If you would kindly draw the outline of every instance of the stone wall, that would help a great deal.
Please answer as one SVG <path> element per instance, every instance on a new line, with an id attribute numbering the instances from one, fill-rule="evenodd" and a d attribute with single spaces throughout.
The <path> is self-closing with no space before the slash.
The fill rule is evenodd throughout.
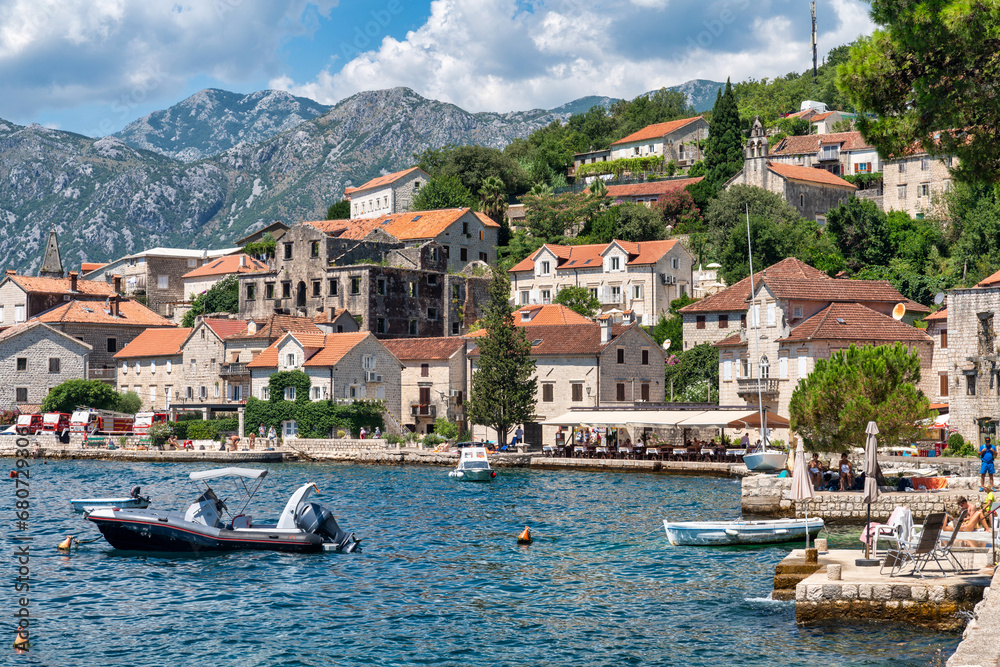
<path id="1" fill-rule="evenodd" d="M 951 290 L 948 305 L 948 341 L 950 425 L 958 430 L 964 438 L 977 444 L 982 441 L 981 436 L 991 432 L 995 436 L 996 422 L 1000 417 L 1000 375 L 996 361 L 1000 345 L 1000 287 Z M 980 424 L 990 422 L 991 426 L 981 429 Z M 970 384 L 975 393 L 970 395 Z"/>
<path id="2" fill-rule="evenodd" d="M 958 163 L 950 158 L 933 158 L 926 155 L 918 155 L 900 160 L 888 161 L 883 164 L 883 209 L 904 211 L 913 217 L 920 213 L 932 213 L 935 206 L 935 197 L 947 191 L 951 186 L 951 177 L 948 166 Z"/>
<path id="3" fill-rule="evenodd" d="M 26 395 L 22 403 L 37 405 L 41 403 L 52 388 L 69 379 L 85 379 L 87 357 L 90 351 L 81 343 L 40 324 L 20 333 L 0 340 L 0 405 L 10 407 L 17 403 L 17 389 L 23 389 Z M 58 359 L 58 372 L 51 372 L 50 359 Z M 18 370 L 18 358 L 26 359 L 24 370 Z"/>
<path id="4" fill-rule="evenodd" d="M 972 618 L 967 625 L 963 633 L 963 640 L 947 663 L 948 667 L 996 667 L 1000 658 L 1000 644 L 996 641 L 1000 633 L 1000 570 L 996 570 L 993 576 L 990 587 L 984 591 L 983 600 L 975 606 Z"/>

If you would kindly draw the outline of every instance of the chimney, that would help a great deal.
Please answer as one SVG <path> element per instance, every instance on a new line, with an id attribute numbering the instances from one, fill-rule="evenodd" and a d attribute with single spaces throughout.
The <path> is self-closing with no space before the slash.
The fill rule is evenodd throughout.
<path id="1" fill-rule="evenodd" d="M 120 294 L 121 290 L 122 276 L 118 274 L 114 274 L 112 277 L 113 281 L 113 289 L 115 293 Z"/>
<path id="2" fill-rule="evenodd" d="M 601 329 L 601 345 L 611 342 L 612 322 L 612 318 L 608 315 L 602 315 L 599 321 Z"/>
<path id="3" fill-rule="evenodd" d="M 119 317 L 119 296 L 117 293 L 112 296 L 110 300 L 111 312 L 111 316 L 116 318 Z"/>
<path id="4" fill-rule="evenodd" d="M 12 269 L 7 269 L 5 273 L 6 273 L 7 276 L 12 276 L 17 275 L 16 272 L 16 270 Z"/>
<path id="5" fill-rule="evenodd" d="M 78 292 L 78 272 L 76 271 L 69 272 L 70 290 L 72 292 Z"/>
<path id="6" fill-rule="evenodd" d="M 245 254 L 241 254 L 239 257 L 239 267 L 242 268 L 246 266 L 246 260 L 247 256 Z"/>

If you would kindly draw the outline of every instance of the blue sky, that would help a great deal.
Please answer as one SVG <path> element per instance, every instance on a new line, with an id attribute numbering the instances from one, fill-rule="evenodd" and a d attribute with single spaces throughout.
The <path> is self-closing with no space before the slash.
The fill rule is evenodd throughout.
<path id="1" fill-rule="evenodd" d="M 378 0 L 0 0 L 0 118 L 22 124 L 34 122 L 91 136 L 105 135 L 152 111 L 165 108 L 204 88 L 213 87 L 244 93 L 272 87 L 331 104 L 360 91 L 404 85 L 427 97 L 452 102 L 470 111 L 506 111 L 553 107 L 590 94 L 624 97 L 697 78 L 718 80 L 772 77 L 809 67 L 809 4 L 801 0 Z M 820 53 L 872 30 L 863 0 L 818 0 Z"/>

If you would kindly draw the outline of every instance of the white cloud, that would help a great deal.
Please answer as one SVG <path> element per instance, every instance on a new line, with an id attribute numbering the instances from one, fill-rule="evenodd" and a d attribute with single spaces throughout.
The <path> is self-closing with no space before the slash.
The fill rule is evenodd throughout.
<path id="1" fill-rule="evenodd" d="M 630 97 L 645 91 L 698 78 L 718 80 L 770 77 L 807 69 L 811 63 L 808 10 L 794 0 L 754 3 L 750 0 L 607 0 L 599 6 L 577 0 L 544 0 L 528 8 L 515 0 L 434 0 L 427 23 L 398 40 L 387 36 L 374 50 L 362 53 L 337 70 L 328 67 L 311 81 L 297 82 L 286 76 L 273 77 L 270 86 L 332 104 L 359 91 L 407 85 L 426 97 L 452 102 L 469 110 L 509 111 L 534 107 L 548 108 L 588 94 Z M 819 4 L 820 53 L 872 31 L 872 26 L 861 0 L 827 0 Z"/>

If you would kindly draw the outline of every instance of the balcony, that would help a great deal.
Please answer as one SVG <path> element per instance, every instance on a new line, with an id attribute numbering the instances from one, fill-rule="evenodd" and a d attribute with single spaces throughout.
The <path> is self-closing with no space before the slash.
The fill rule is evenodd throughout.
<path id="1" fill-rule="evenodd" d="M 436 405 L 424 404 L 411 404 L 411 416 L 436 417 Z"/>
<path id="2" fill-rule="evenodd" d="M 219 366 L 219 376 L 222 377 L 245 376 L 249 375 L 246 363 L 234 363 L 221 363 Z"/>
<path id="3" fill-rule="evenodd" d="M 831 147 L 823 147 L 817 152 L 816 159 L 821 162 L 830 161 L 839 161 L 840 157 L 840 153 L 839 146 L 835 146 Z"/>
<path id="4" fill-rule="evenodd" d="M 779 382 L 777 379 L 763 378 L 742 378 L 737 380 L 738 385 L 737 390 L 738 396 L 745 399 L 756 398 L 758 394 L 758 387 L 761 396 L 772 397 L 777 397 L 779 393 Z"/>
<path id="5" fill-rule="evenodd" d="M 89 368 L 87 375 L 88 379 L 93 380 L 115 381 L 117 368 Z"/>

